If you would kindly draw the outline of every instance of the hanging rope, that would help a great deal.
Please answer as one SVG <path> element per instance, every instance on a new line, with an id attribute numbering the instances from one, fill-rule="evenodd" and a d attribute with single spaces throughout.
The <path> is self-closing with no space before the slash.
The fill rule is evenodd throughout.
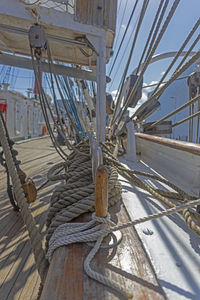
<path id="1" fill-rule="evenodd" d="M 11 177 L 16 200 L 19 207 L 21 211 L 21 215 L 26 226 L 30 239 L 31 245 L 35 260 L 36 264 L 41 280 L 42 284 L 43 284 L 46 276 L 48 265 L 42 245 L 42 239 L 30 211 L 22 188 L 21 183 L 16 170 L 8 143 L 3 125 L 1 118 L 0 119 L 0 139 L 1 145 L 3 149 L 9 173 Z"/>

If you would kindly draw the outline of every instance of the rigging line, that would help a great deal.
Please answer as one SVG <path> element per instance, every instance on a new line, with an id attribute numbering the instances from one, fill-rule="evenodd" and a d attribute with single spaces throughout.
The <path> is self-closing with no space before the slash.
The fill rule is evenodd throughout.
<path id="1" fill-rule="evenodd" d="M 139 62 L 137 69 L 135 74 L 137 75 L 140 69 L 141 64 L 143 59 L 149 43 L 152 36 L 153 32 L 154 29 L 159 16 L 161 10 L 164 3 L 164 0 L 161 0 L 155 16 L 154 19 L 148 38 L 144 47 L 144 49 Z"/>
<path id="2" fill-rule="evenodd" d="M 68 104 L 67 102 L 68 108 L 68 110 L 72 112 L 72 114 L 73 122 L 77 125 L 75 126 L 79 125 L 77 123 L 77 119 L 75 113 L 74 107 L 69 99 L 70 97 L 68 89 L 67 91 L 66 83 L 63 77 L 64 76 L 58 76 L 58 79 L 63 90 L 64 95 L 65 94 Z"/>
<path id="3" fill-rule="evenodd" d="M 45 105 L 44 95 L 40 93 L 39 94 L 39 98 L 42 111 L 46 124 L 48 130 L 52 143 L 54 146 L 57 152 L 63 160 L 66 160 L 65 156 L 67 156 L 66 154 L 57 143 L 53 133 L 51 127 L 49 123 L 48 117 Z M 36 77 L 40 70 L 36 70 L 35 62 L 33 54 L 33 50 L 31 46 L 31 53 L 33 68 L 36 80 L 37 78 L 39 79 L 35 81 L 38 89 L 38 91 L 43 88 L 41 83 L 40 77 Z M 54 122 L 55 127 L 57 125 L 55 122 L 53 116 L 52 119 Z M 40 88 L 39 85 L 39 81 L 40 83 Z M 52 113 L 51 111 L 50 109 L 50 113 Z M 48 100 L 47 103 L 48 105 Z M 64 153 L 64 157 L 63 155 Z"/>
<path id="4" fill-rule="evenodd" d="M 113 115 L 113 117 L 111 121 L 111 125 L 112 125 L 119 106 L 121 98 L 121 96 L 123 88 L 124 82 L 126 78 L 127 73 L 132 56 L 136 43 L 139 32 L 140 29 L 146 12 L 149 2 L 149 0 L 144 0 L 143 3 L 138 22 L 135 34 L 133 40 L 132 45 L 126 65 L 122 78 L 121 82 L 121 86 L 117 99 L 117 101 Z"/>
<path id="5" fill-rule="evenodd" d="M 52 119 L 54 123 L 54 125 L 60 133 L 60 129 L 58 125 L 55 121 L 52 112 L 45 94 L 42 87 L 41 75 L 40 71 L 40 67 L 38 65 L 38 83 L 36 83 L 38 86 L 38 88 L 41 87 L 42 93 L 39 93 L 39 97 L 41 101 L 42 105 L 42 108 L 46 124 L 51 138 L 54 146 L 59 154 L 65 161 L 68 157 L 69 156 L 65 153 L 57 142 L 50 125 L 48 114 L 46 109 L 46 105 L 50 113 Z M 64 135 L 63 138 L 65 139 Z M 38 84 L 39 82 L 40 84 L 40 85 Z M 59 152 L 58 150 L 59 148 Z M 65 157 L 66 155 L 66 159 Z"/>
<path id="6" fill-rule="evenodd" d="M 143 75 L 146 70 L 151 59 L 158 45 L 159 44 L 155 45 L 158 40 L 158 44 L 159 42 L 158 37 L 156 42 L 155 41 L 156 37 L 162 21 L 169 2 L 169 0 L 166 0 L 162 9 L 157 25 L 155 30 L 148 50 L 146 56 L 143 66 L 143 67 L 138 78 L 137 79 L 133 87 L 130 91 L 127 98 L 125 105 L 126 108 L 124 112 L 122 110 L 122 112 L 124 115 L 128 107 L 128 102 L 135 93 L 142 79 Z M 154 52 L 151 48 L 153 45 L 154 42 Z M 115 118 L 115 122 L 118 117 L 120 118 L 120 115 L 118 114 L 119 115 Z M 160 32 L 161 34 L 162 30 L 162 28 Z M 161 35 L 161 37 L 160 40 L 162 37 Z M 151 52 L 149 51 L 152 50 Z M 119 122 L 120 124 L 120 121 Z"/>
<path id="7" fill-rule="evenodd" d="M 72 114 L 72 119 L 73 117 L 74 127 L 75 127 L 77 132 L 79 132 L 79 133 L 83 140 L 82 134 L 81 136 L 80 132 L 84 133 L 80 123 L 79 116 L 77 112 L 76 106 L 75 106 L 73 98 L 72 99 L 73 95 L 71 93 L 70 95 L 69 86 L 67 86 L 68 82 L 66 81 L 65 82 L 65 78 L 59 76 L 58 75 L 58 80 L 60 83 L 63 90 L 63 93 L 68 97 L 66 97 L 68 100 L 68 107 L 71 108 L 67 110 L 71 110 Z M 64 108 L 64 98 L 63 96 L 63 101 L 62 101 Z M 68 80 L 68 78 L 66 79 L 67 80 Z M 62 78 L 62 80 L 60 79 Z"/>
<path id="8" fill-rule="evenodd" d="M 156 84 L 144 85 L 143 84 L 142 89 L 148 88 L 151 87 L 159 85 L 157 84 L 159 83 L 154 83 Z M 185 76 L 183 76 L 176 79 L 175 80 L 175 81 L 180 80 L 181 80 L 185 79 L 189 77 L 189 75 Z M 162 84 L 168 83 L 167 82 L 167 81 L 163 81 Z"/>
<path id="9" fill-rule="evenodd" d="M 148 55 L 140 74 L 133 88 L 130 93 L 128 98 L 117 123 L 117 127 L 118 127 L 126 111 L 131 100 L 131 98 L 135 93 L 138 87 L 142 77 L 147 68 L 152 57 L 154 53 L 157 48 L 159 43 L 163 36 L 174 14 L 178 5 L 179 5 L 180 1 L 181 0 L 174 0 L 174 2 L 166 18 L 162 27 L 154 44 L 153 47 Z M 127 123 L 130 119 L 130 118 L 125 122 Z"/>
<path id="10" fill-rule="evenodd" d="M 112 48 L 118 47 L 117 46 L 117 45 L 119 37 L 121 30 L 121 28 L 123 21 L 126 9 L 128 1 L 129 0 L 126 0 L 125 8 L 124 9 L 120 24 L 117 36 L 114 42 L 114 46 Z M 111 70 L 113 63 L 112 66 L 110 62 L 111 68 L 110 66 L 109 77 L 110 75 Z M 112 61 L 114 57 L 115 56 L 112 56 Z M 120 5 L 122 2 L 122 0 L 121 0 Z M 120 7 L 119 10 L 117 11 L 120 11 Z"/>
<path id="11" fill-rule="evenodd" d="M 193 43 L 190 47 L 189 49 L 183 58 L 178 66 L 174 72 L 174 74 L 177 70 L 178 72 L 178 70 L 183 64 L 189 55 L 192 50 L 198 42 L 200 39 L 200 34 L 199 34 Z"/>
<path id="12" fill-rule="evenodd" d="M 178 71 L 177 69 L 177 72 L 173 74 L 169 80 L 168 80 L 166 84 L 165 84 L 152 96 L 144 103 L 140 106 L 134 114 L 130 117 L 128 121 L 132 120 L 135 116 L 142 112 L 148 105 L 156 99 L 158 99 L 165 89 L 176 79 L 191 65 L 200 57 L 200 50 L 194 54 Z"/>
<path id="13" fill-rule="evenodd" d="M 196 31 L 200 24 L 200 18 L 199 18 L 192 29 L 183 43 L 179 50 L 176 54 L 171 63 L 163 75 L 154 91 L 152 95 L 155 94 L 165 78 L 171 69 L 174 64 L 177 60 L 179 56 L 182 52 L 189 41 L 193 35 L 195 31 Z M 193 45 L 193 47 L 189 49 L 185 56 L 187 57 L 190 53 L 195 45 Z M 200 37 L 200 35 L 199 34 L 197 41 L 195 39 L 195 44 L 197 43 Z M 179 64 L 182 65 L 182 64 L 183 63 Z M 177 69 L 178 71 L 178 68 Z"/>
<path id="14" fill-rule="evenodd" d="M 145 58 L 145 62 L 148 58 L 148 57 L 150 54 L 152 47 L 154 47 L 157 35 L 160 28 L 165 14 L 169 3 L 169 0 L 165 0 L 165 2 L 162 10 L 158 21 L 153 35 L 152 39 L 148 48 L 147 53 Z"/>
<path id="15" fill-rule="evenodd" d="M 117 45 L 119 34 L 121 30 L 121 25 L 122 25 L 121 23 L 119 29 L 118 34 L 114 42 L 114 44 L 113 49 L 115 46 L 116 45 Z M 121 5 L 123 0 L 121 0 L 118 8 L 118 13 L 120 11 Z M 113 54 L 110 60 L 110 65 L 112 63 L 114 56 L 113 58 Z"/>
<path id="16" fill-rule="evenodd" d="M 66 112 L 70 121 L 78 136 L 81 140 L 85 143 L 85 142 L 81 134 L 80 133 L 72 120 L 72 119 L 67 109 Z M 54 76 L 54 77 L 58 90 L 61 97 L 62 102 L 65 108 L 63 93 L 62 95 L 62 93 L 57 79 L 57 75 L 55 75 L 55 72 L 52 72 Z M 52 71 L 53 67 L 54 68 L 52 60 L 50 51 L 49 46 L 47 43 L 47 51 L 48 51 L 50 56 L 48 57 L 50 58 L 49 65 Z"/>
<path id="17" fill-rule="evenodd" d="M 62 86 L 63 91 L 64 95 L 65 93 L 66 99 L 62 98 L 61 99 L 63 106 L 65 109 L 67 115 L 69 119 L 71 124 L 75 130 L 76 131 L 77 129 L 75 123 L 76 122 L 75 117 L 72 112 L 72 116 L 70 113 L 70 111 L 73 112 L 72 108 L 71 107 L 68 99 L 69 97 L 68 93 L 64 84 L 64 82 L 63 77 L 61 80 L 60 76 L 58 76 L 58 80 L 59 80 L 61 86 Z"/>
<path id="18" fill-rule="evenodd" d="M 67 144 L 69 150 L 73 150 L 79 154 L 79 155 L 83 155 L 88 157 L 91 156 L 86 153 L 79 151 L 77 148 L 70 144 L 68 140 L 66 139 L 65 141 Z M 66 107 L 64 101 L 63 103 L 64 107 Z M 67 108 L 66 111 L 67 112 L 68 112 Z M 59 77 L 58 78 L 59 80 Z M 84 142 L 85 144 L 85 141 Z"/>
<path id="19" fill-rule="evenodd" d="M 61 90 L 58 82 L 57 77 L 55 74 L 56 73 L 52 73 L 55 75 L 54 76 L 58 89 L 59 93 L 61 97 L 62 103 L 64 100 L 64 98 L 61 92 Z M 47 46 L 47 50 L 49 53 L 50 63 L 50 67 L 52 71 L 53 65 L 53 64 L 50 51 L 49 46 Z M 71 121 L 72 125 L 77 133 L 78 135 L 78 133 L 80 134 L 75 125 L 73 121 L 72 122 L 72 118 Z M 69 118 L 69 114 L 67 113 L 67 109 L 66 112 Z M 64 103 L 63 104 L 64 106 Z"/>
<path id="20" fill-rule="evenodd" d="M 183 119 L 172 125 L 172 127 L 178 126 L 178 125 L 182 124 L 182 123 L 194 118 L 195 117 L 200 115 L 200 111 L 197 112 Z"/>
<path id="21" fill-rule="evenodd" d="M 117 68 L 115 72 L 115 74 L 109 87 L 109 89 L 110 91 L 112 87 L 116 76 L 118 73 L 118 71 L 122 63 L 122 59 L 123 60 L 125 55 L 127 51 L 127 49 L 131 41 L 131 39 L 129 39 L 127 43 L 123 53 L 119 62 Z M 139 17 L 139 15 L 136 20 L 132 30 L 130 36 L 133 36 L 133 34 L 135 30 Z M 121 86 L 122 80 L 122 79 L 122 77 L 118 87 L 118 93 Z"/>
<path id="22" fill-rule="evenodd" d="M 63 124 L 60 118 L 60 116 L 58 113 L 57 115 L 61 129 L 61 133 L 60 130 L 60 129 L 57 123 L 57 127 L 56 125 L 58 131 L 61 135 L 63 138 L 66 145 L 71 152 L 72 148 L 69 142 L 66 137 Z M 54 86 L 55 85 L 52 85 L 52 89 Z M 55 92 L 54 93 L 55 95 Z M 57 109 L 58 111 L 58 108 Z M 55 125 L 55 122 L 54 123 Z"/>
<path id="23" fill-rule="evenodd" d="M 113 63 L 109 72 L 109 77 L 111 74 L 113 69 L 118 56 L 123 43 L 125 37 L 129 27 L 131 20 L 133 16 L 138 3 L 138 0 L 136 0 L 135 4 L 131 13 L 129 20 L 127 24 L 126 29 L 122 38 L 120 45 L 118 49 Z"/>
<path id="24" fill-rule="evenodd" d="M 159 120 L 153 123 L 150 127 L 154 127 L 154 126 L 159 124 L 163 121 L 167 119 L 177 113 L 185 108 L 190 105 L 199 100 L 200 100 L 200 95 L 198 95 L 198 96 L 185 103 L 170 113 L 165 116 Z"/>
<path id="25" fill-rule="evenodd" d="M 54 83 L 52 73 L 51 67 L 49 64 L 50 72 L 50 77 L 52 90 L 53 94 L 53 98 L 56 112 L 57 116 L 61 129 L 64 139 L 64 140 L 66 139 L 65 134 L 64 127 L 63 129 L 63 124 L 60 117 L 60 113 L 59 113 L 57 100 L 54 88 Z M 49 48 L 47 44 L 47 48 L 48 62 L 50 59 L 50 51 L 48 51 Z"/>

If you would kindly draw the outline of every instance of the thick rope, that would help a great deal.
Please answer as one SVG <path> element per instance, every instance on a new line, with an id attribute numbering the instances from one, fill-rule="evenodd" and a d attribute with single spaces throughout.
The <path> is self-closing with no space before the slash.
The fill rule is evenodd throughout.
<path id="1" fill-rule="evenodd" d="M 48 262 L 45 258 L 45 253 L 42 247 L 42 239 L 35 222 L 30 211 L 22 188 L 21 183 L 16 170 L 8 143 L 3 126 L 1 118 L 0 119 L 0 140 L 4 153 L 6 161 L 7 166 L 12 180 L 14 193 L 15 193 L 17 203 L 20 208 L 22 217 L 27 229 L 30 239 L 30 241 L 35 260 L 39 275 L 43 284 L 45 279 L 47 271 L 48 266 Z"/>
<path id="2" fill-rule="evenodd" d="M 177 212 L 181 212 L 190 228 L 192 228 L 196 233 L 200 234 L 199 228 L 195 222 L 191 218 L 192 215 L 188 209 L 200 203 L 200 199 L 190 202 L 185 203 L 178 207 L 164 196 L 172 196 L 180 201 L 188 200 L 188 195 L 184 192 L 163 178 L 155 175 L 137 171 L 133 171 L 126 168 L 116 159 L 107 146 L 103 143 L 104 149 L 104 160 L 107 166 L 109 178 L 108 186 L 109 192 L 109 205 L 113 205 L 119 199 L 118 195 L 121 194 L 121 186 L 118 181 L 118 175 L 117 171 L 130 181 L 133 184 L 146 190 L 171 208 L 169 210 L 133 221 L 115 226 L 110 220 L 109 216 L 106 218 L 97 218 L 94 213 L 91 221 L 86 223 L 68 223 L 73 219 L 85 212 L 94 211 L 94 185 L 92 181 L 91 168 L 91 163 L 85 156 L 80 157 L 76 153 L 72 153 L 71 159 L 64 163 L 55 166 L 48 172 L 48 179 L 54 180 L 58 180 L 62 179 L 66 180 L 66 184 L 59 187 L 53 193 L 47 219 L 48 232 L 47 235 L 47 257 L 49 261 L 51 260 L 54 250 L 62 246 L 80 242 L 96 242 L 94 246 L 89 253 L 84 262 L 84 269 L 87 275 L 101 283 L 114 289 L 128 298 L 132 298 L 132 294 L 128 291 L 125 291 L 123 287 L 115 282 L 110 280 L 103 275 L 91 269 L 90 264 L 92 260 L 98 251 L 104 238 L 113 231 L 119 230 L 144 222 Z M 142 176 L 146 176 L 164 183 L 172 188 L 177 192 L 164 191 L 152 188 L 137 177 L 136 174 Z M 66 170 L 64 174 L 55 174 L 62 168 Z"/>
<path id="3" fill-rule="evenodd" d="M 200 199 L 198 199 L 177 207 L 172 208 L 157 214 L 154 214 L 146 217 L 140 218 L 136 220 L 115 226 L 110 221 L 109 215 L 105 218 L 97 218 L 95 214 L 92 215 L 92 221 L 85 223 L 67 223 L 59 226 L 55 231 L 52 236 L 49 244 L 49 248 L 47 253 L 47 257 L 50 263 L 54 251 L 58 248 L 65 245 L 65 246 L 70 244 L 97 241 L 87 256 L 84 262 L 84 269 L 87 275 L 97 281 L 105 285 L 114 289 L 126 297 L 131 298 L 133 296 L 130 291 L 125 291 L 122 285 L 117 284 L 115 281 L 110 280 L 105 276 L 91 269 L 90 264 L 92 260 L 98 251 L 104 238 L 109 234 L 115 231 L 121 230 L 125 228 L 131 227 L 144 222 L 155 219 L 178 212 L 187 210 L 192 207 L 197 205 L 200 203 Z M 101 225 L 96 225 L 97 223 Z"/>
<path id="4" fill-rule="evenodd" d="M 110 163 L 111 163 L 111 158 L 113 164 L 121 175 L 128 180 L 131 184 L 136 185 L 141 188 L 147 191 L 155 197 L 166 205 L 171 208 L 175 207 L 175 204 L 163 196 L 155 189 L 154 189 L 147 184 L 142 181 L 127 168 L 120 163 L 112 154 L 108 147 L 104 144 L 102 144 L 104 148 L 104 154 L 105 162 Z M 182 214 L 185 220 L 188 227 L 193 231 L 199 235 L 200 235 L 200 226 L 199 222 L 195 219 L 192 213 L 187 209 L 180 213 Z M 176 187 L 176 190 L 184 197 L 183 200 L 194 199 L 194 197 L 189 196 L 183 191 L 182 191 Z M 158 180 L 167 184 L 173 188 L 175 187 L 174 185 L 162 179 Z M 170 193 L 168 191 L 168 195 L 171 197 Z M 172 197 L 174 194 L 173 192 Z"/>
<path id="5" fill-rule="evenodd" d="M 58 164 L 54 166 L 48 171 L 48 180 L 58 180 L 62 179 L 66 180 L 66 183 L 56 188 L 51 198 L 50 205 L 47 216 L 46 224 L 48 228 L 48 231 L 46 236 L 47 246 L 50 239 L 57 227 L 64 223 L 68 222 L 86 212 L 94 212 L 94 185 L 92 175 L 92 164 L 89 157 L 78 155 L 75 151 L 69 156 L 69 160 Z M 108 173 L 108 203 L 109 207 L 113 205 L 121 199 L 121 185 L 118 180 L 118 172 L 114 167 L 106 166 Z M 55 175 L 61 167 L 65 169 L 65 173 Z M 85 150 L 89 153 L 89 144 L 86 149 L 84 145 Z M 82 147 L 83 145 L 78 146 Z"/>

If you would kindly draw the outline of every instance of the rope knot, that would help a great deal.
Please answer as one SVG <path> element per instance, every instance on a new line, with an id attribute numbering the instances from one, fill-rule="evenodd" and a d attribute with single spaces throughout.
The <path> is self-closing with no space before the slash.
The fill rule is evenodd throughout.
<path id="1" fill-rule="evenodd" d="M 92 220 L 93 220 L 99 223 L 105 224 L 109 224 L 110 222 L 110 214 L 108 213 L 106 217 L 100 217 L 96 216 L 95 212 L 93 213 L 92 214 Z"/>

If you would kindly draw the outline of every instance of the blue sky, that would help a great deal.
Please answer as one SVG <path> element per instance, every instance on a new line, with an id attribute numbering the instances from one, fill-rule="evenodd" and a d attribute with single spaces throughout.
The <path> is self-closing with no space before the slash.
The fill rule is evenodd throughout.
<path id="1" fill-rule="evenodd" d="M 181 0 L 169 25 L 155 53 L 156 54 L 178 50 L 188 34 L 193 27 L 199 17 L 200 7 L 200 0 Z M 133 38 L 134 32 L 133 30 L 141 9 L 143 1 L 139 0 L 139 3 L 135 12 L 135 16 L 132 20 L 130 25 L 123 45 L 112 73 L 111 75 L 112 81 L 107 87 L 110 92 L 117 90 L 129 53 L 130 48 Z M 134 70 L 138 63 L 152 23 L 157 9 L 160 2 L 159 0 L 150 0 L 143 23 L 140 30 L 131 62 L 129 66 L 128 73 L 129 74 Z M 118 0 L 118 9 L 116 33 L 116 38 L 114 46 L 114 50 L 116 53 L 127 24 L 132 9 L 135 3 L 135 0 Z M 162 72 L 164 72 L 172 59 L 166 59 L 150 65 L 145 73 L 144 82 L 148 84 L 159 80 Z M 186 47 L 186 51 L 199 33 L 199 28 L 196 33 Z M 109 72 L 113 59 L 111 59 L 107 66 L 107 73 Z M 174 1 L 172 0 L 169 2 L 167 14 Z M 198 43 L 194 50 L 196 50 L 200 48 Z M 113 56 L 115 56 L 115 52 Z"/>
<path id="2" fill-rule="evenodd" d="M 175 13 L 155 53 L 156 54 L 165 52 L 178 50 L 187 35 L 192 28 L 199 17 L 200 7 L 200 0 L 181 0 Z M 110 84 L 107 85 L 107 89 L 114 94 L 118 87 L 129 53 L 134 34 L 134 30 L 142 5 L 143 1 L 139 0 L 139 2 L 132 21 L 129 28 L 121 50 L 111 76 L 112 80 Z M 147 10 L 137 41 L 131 62 L 129 66 L 128 75 L 134 70 L 138 63 L 155 14 L 159 4 L 160 0 L 150 0 Z M 128 20 L 136 0 L 118 0 L 118 7 L 117 21 L 116 34 L 116 39 L 114 45 L 114 57 L 126 28 Z M 12 81 L 11 88 L 14 87 L 18 92 L 23 92 L 28 88 L 33 87 L 33 72 L 31 71 L 19 69 L 16 68 L 11 70 Z M 149 66 L 144 77 L 144 82 L 147 84 L 158 81 L 161 76 L 169 64 L 171 59 L 166 59 Z M 186 48 L 187 50 L 199 32 L 198 30 Z M 108 74 L 113 60 L 112 58 L 107 66 L 107 74 Z M 167 13 L 171 7 L 174 0 L 170 0 L 169 3 Z M 50 92 L 47 85 L 44 81 L 44 85 L 46 92 Z M 195 49 L 196 51 L 199 47 L 199 44 Z M 1 69 L 0 71 L 0 79 L 1 77 Z M 147 88 L 146 92 L 150 90 Z"/>

